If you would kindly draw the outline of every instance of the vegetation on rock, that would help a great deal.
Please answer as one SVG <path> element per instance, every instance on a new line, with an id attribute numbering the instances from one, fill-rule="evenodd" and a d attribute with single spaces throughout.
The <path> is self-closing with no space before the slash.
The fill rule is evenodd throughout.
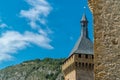
<path id="1" fill-rule="evenodd" d="M 20 64 L 13 66 L 8 67 L 4 69 L 0 70 L 0 80 L 63 80 L 63 75 L 61 71 L 61 65 L 64 60 L 65 59 L 57 59 L 47 58 L 42 60 L 38 59 L 34 60 L 26 61 Z"/>

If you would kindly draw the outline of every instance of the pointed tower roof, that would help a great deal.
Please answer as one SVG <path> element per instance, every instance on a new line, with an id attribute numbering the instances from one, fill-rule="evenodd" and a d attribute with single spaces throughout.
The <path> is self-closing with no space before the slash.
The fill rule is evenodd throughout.
<path id="1" fill-rule="evenodd" d="M 82 17 L 81 21 L 88 21 L 86 17 L 85 12 Z"/>
<path id="2" fill-rule="evenodd" d="M 78 40 L 70 54 L 71 55 L 75 53 L 80 54 L 93 54 L 93 43 L 88 37 L 88 30 L 87 26 L 88 22 L 85 14 L 83 14 L 81 21 L 81 35 Z"/>

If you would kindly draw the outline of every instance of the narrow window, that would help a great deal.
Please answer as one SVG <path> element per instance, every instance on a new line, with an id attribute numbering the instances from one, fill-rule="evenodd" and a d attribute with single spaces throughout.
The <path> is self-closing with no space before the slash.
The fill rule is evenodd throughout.
<path id="1" fill-rule="evenodd" d="M 88 65 L 86 62 L 86 69 Z"/>
<path id="2" fill-rule="evenodd" d="M 92 54 L 92 59 L 94 59 L 94 56 Z"/>
<path id="3" fill-rule="evenodd" d="M 91 64 L 89 64 L 89 68 L 91 69 Z"/>
<path id="4" fill-rule="evenodd" d="M 81 63 L 79 63 L 79 67 L 81 67 Z"/>
<path id="5" fill-rule="evenodd" d="M 86 60 L 88 57 L 88 55 L 86 55 Z"/>
<path id="6" fill-rule="evenodd" d="M 84 67 L 84 63 L 82 63 L 82 67 Z"/>
<path id="7" fill-rule="evenodd" d="M 79 58 L 81 58 L 81 54 L 79 54 Z"/>
<path id="8" fill-rule="evenodd" d="M 77 67 L 77 62 L 75 62 L 75 66 Z"/>

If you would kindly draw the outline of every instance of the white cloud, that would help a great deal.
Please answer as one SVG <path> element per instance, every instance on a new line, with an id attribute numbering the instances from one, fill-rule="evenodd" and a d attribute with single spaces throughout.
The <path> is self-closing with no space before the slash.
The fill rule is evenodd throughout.
<path id="1" fill-rule="evenodd" d="M 22 34 L 17 31 L 8 31 L 4 33 L 3 32 L 0 36 L 0 62 L 13 59 L 14 57 L 15 56 L 11 56 L 16 53 L 20 50 L 24 49 L 29 46 L 33 44 L 43 48 L 49 49 L 53 49 L 54 48 L 50 45 L 51 39 L 49 39 L 48 34 L 53 32 L 46 26 L 46 21 L 47 21 L 46 19 L 52 9 L 52 8 L 49 3 L 45 0 L 25 0 L 30 6 L 31 7 L 27 10 L 21 10 L 20 12 L 20 16 L 25 18 L 29 21 L 28 24 L 32 27 L 30 28 L 35 29 L 39 32 L 38 33 L 34 33 L 32 32 L 26 31 Z M 8 27 L 8 25 L 4 23 L 0 20 L 0 28 Z M 40 24 L 44 25 L 44 31 L 43 29 L 40 25 Z"/>
<path id="2" fill-rule="evenodd" d="M 48 38 L 46 37 L 48 36 L 45 36 L 39 33 L 35 33 L 27 31 L 23 34 L 18 33 L 20 32 L 14 31 L 8 31 L 4 33 L 3 33 L 0 38 L 0 62 L 7 60 L 9 60 L 13 58 L 12 54 L 17 52 L 17 51 L 25 48 L 32 44 L 34 44 L 41 47 L 49 49 L 53 49 L 53 48 L 49 43 L 52 41 Z"/>
<path id="3" fill-rule="evenodd" d="M 0 21 L 0 28 L 4 28 L 9 26 L 8 25 L 2 22 L 1 18 Z"/>
<path id="4" fill-rule="evenodd" d="M 49 3 L 45 0 L 26 0 L 26 2 L 32 7 L 28 10 L 21 10 L 20 14 L 22 18 L 23 17 L 24 17 L 29 20 L 29 25 L 33 28 L 35 29 L 38 28 L 39 25 L 36 23 L 39 22 L 41 24 L 45 25 L 46 23 L 46 18 L 52 9 L 52 8 Z"/>

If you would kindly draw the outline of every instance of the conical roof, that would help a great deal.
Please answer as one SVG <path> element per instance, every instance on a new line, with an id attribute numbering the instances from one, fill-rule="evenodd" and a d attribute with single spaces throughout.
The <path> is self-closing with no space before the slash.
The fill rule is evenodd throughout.
<path id="1" fill-rule="evenodd" d="M 82 26 L 81 24 L 82 29 L 81 27 L 81 35 L 78 40 L 70 54 L 71 55 L 75 53 L 80 54 L 93 54 L 93 42 L 88 38 L 88 34 L 87 25 L 86 26 Z M 83 21 L 87 21 L 86 15 L 84 13 L 82 18 L 81 21 L 82 22 Z"/>
<path id="2" fill-rule="evenodd" d="M 86 17 L 85 12 L 82 17 L 81 21 L 88 21 Z"/>

